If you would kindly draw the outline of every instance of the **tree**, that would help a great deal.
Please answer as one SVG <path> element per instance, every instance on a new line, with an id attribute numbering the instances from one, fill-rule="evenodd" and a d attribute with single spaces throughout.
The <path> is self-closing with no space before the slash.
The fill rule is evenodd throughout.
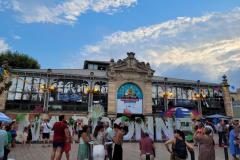
<path id="1" fill-rule="evenodd" d="M 39 69 L 40 67 L 40 63 L 39 65 L 38 61 L 31 57 L 26 54 L 17 52 L 18 51 L 11 52 L 13 51 L 7 50 L 9 51 L 5 51 L 1 53 L 0 54 L 0 65 L 3 66 L 1 65 L 5 62 L 3 61 L 7 61 L 8 65 L 10 68 L 21 69 Z"/>
<path id="2" fill-rule="evenodd" d="M 1 96 L 3 92 L 8 90 L 12 83 L 9 79 L 9 74 L 10 68 L 21 69 L 39 69 L 40 67 L 39 63 L 33 58 L 25 54 L 17 52 L 18 51 L 13 52 L 9 50 L 0 53 L 0 94 Z"/>

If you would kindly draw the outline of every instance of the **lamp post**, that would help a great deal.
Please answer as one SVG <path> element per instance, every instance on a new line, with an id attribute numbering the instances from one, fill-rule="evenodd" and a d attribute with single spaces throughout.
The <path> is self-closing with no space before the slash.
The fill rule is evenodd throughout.
<path id="1" fill-rule="evenodd" d="M 93 87 L 94 73 L 95 72 L 90 72 L 90 86 L 87 90 L 87 91 L 89 94 L 88 108 L 88 112 L 91 113 L 92 112 L 92 108 L 93 94 L 94 90 Z"/>
<path id="2" fill-rule="evenodd" d="M 50 86 L 51 76 L 52 71 L 53 70 L 49 69 L 47 71 L 47 83 L 43 85 L 40 86 L 40 90 L 43 91 L 44 95 L 44 103 L 43 110 L 44 112 L 48 112 L 48 108 L 49 96 L 49 92 L 53 91 L 55 89 L 54 86 Z"/>
<path id="3" fill-rule="evenodd" d="M 206 98 L 206 95 L 204 93 L 200 92 L 200 80 L 198 80 L 197 83 L 197 89 L 198 89 L 196 94 L 195 95 L 196 100 L 197 98 L 198 104 L 198 111 L 202 116 L 202 108 L 201 101 Z"/>
<path id="4" fill-rule="evenodd" d="M 167 78 L 166 76 L 164 79 L 164 96 L 163 94 L 164 100 L 164 110 L 167 111 L 168 109 L 168 99 L 170 96 L 171 98 L 173 94 L 172 93 L 167 91 L 167 88 L 166 83 L 168 79 Z"/>

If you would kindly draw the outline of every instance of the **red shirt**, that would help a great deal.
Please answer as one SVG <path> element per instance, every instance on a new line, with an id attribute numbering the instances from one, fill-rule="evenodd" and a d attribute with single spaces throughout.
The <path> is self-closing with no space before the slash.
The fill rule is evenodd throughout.
<path id="1" fill-rule="evenodd" d="M 144 137 L 146 138 L 142 138 L 140 141 L 140 145 L 141 155 L 144 154 L 149 153 L 153 155 L 153 149 L 154 151 L 153 144 L 153 140 L 149 137 Z"/>
<path id="2" fill-rule="evenodd" d="M 68 127 L 67 126 L 64 122 L 59 121 L 61 122 L 56 122 L 53 127 L 54 134 L 53 137 L 53 141 L 56 142 L 65 142 L 65 134 L 64 130 Z"/>

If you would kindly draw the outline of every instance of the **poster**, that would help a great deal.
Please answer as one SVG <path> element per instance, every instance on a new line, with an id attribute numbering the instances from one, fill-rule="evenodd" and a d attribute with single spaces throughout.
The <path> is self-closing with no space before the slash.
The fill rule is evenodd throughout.
<path id="1" fill-rule="evenodd" d="M 125 83 L 125 84 L 121 86 L 118 90 L 117 95 L 117 113 L 121 113 L 136 114 L 142 114 L 142 113 L 143 95 L 141 90 L 136 84 L 132 83 Z"/>

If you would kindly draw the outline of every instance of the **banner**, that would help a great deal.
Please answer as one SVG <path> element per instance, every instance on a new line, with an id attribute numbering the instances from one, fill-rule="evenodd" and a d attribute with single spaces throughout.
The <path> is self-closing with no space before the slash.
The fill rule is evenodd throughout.
<path id="1" fill-rule="evenodd" d="M 143 94 L 140 88 L 136 85 L 132 83 L 125 83 L 125 84 L 121 86 L 118 90 L 117 95 L 117 113 L 125 113 L 138 114 L 142 114 L 143 95 Z"/>

